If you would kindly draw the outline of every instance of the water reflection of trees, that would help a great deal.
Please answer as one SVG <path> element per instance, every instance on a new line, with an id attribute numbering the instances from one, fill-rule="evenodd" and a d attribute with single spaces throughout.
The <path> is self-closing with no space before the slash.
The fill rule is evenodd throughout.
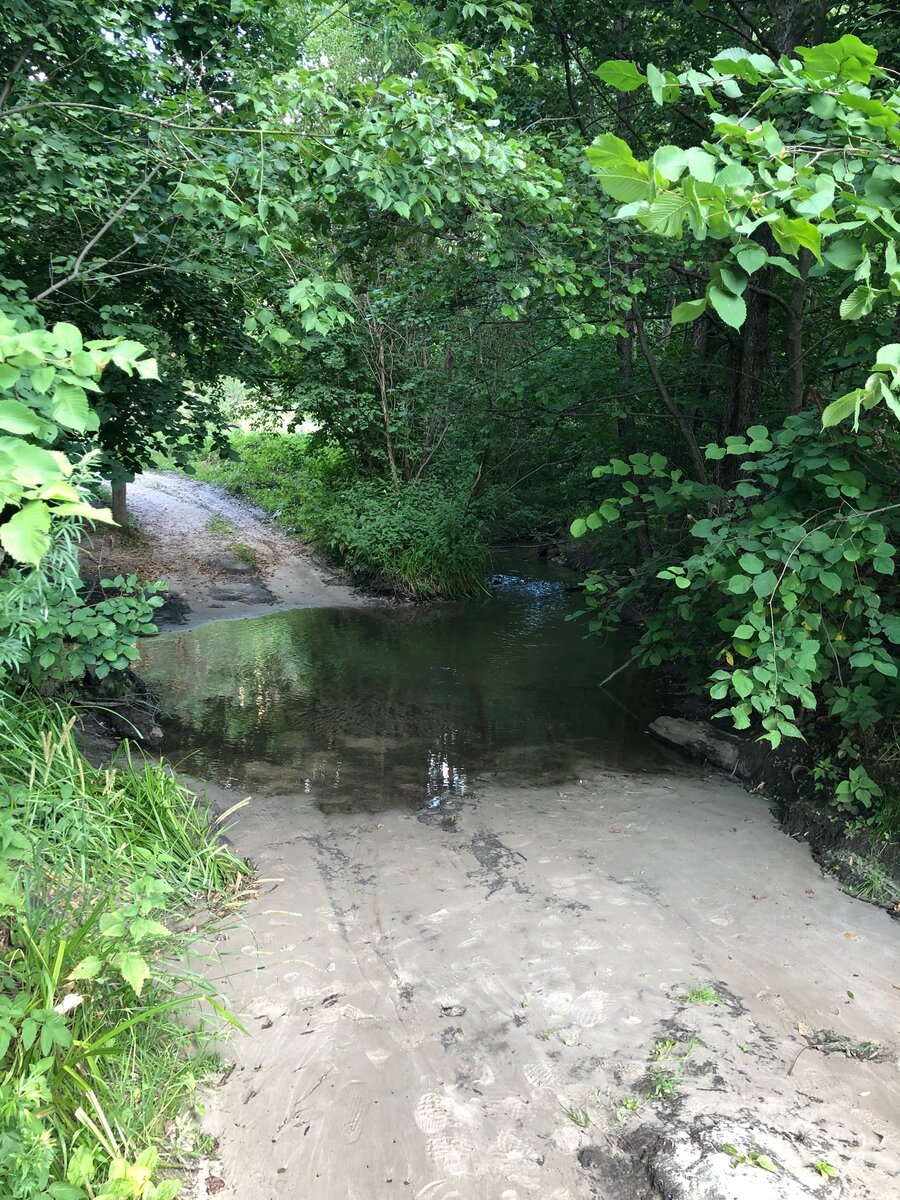
<path id="1" fill-rule="evenodd" d="M 623 660 L 624 648 L 583 642 L 580 631 L 564 622 L 561 604 L 524 595 L 485 605 L 446 605 L 414 610 L 304 610 L 245 621 L 213 623 L 192 631 L 167 635 L 144 645 L 143 671 L 164 698 L 169 749 L 197 751 L 203 762 L 240 776 L 249 763 L 259 773 L 269 763 L 277 789 L 306 790 L 312 785 L 341 791 L 366 785 L 384 791 L 464 790 L 468 771 L 500 763 L 558 764 L 576 749 L 623 746 L 635 740 L 644 702 L 631 677 L 620 677 L 616 704 L 593 685 L 606 657 L 613 667 Z"/>

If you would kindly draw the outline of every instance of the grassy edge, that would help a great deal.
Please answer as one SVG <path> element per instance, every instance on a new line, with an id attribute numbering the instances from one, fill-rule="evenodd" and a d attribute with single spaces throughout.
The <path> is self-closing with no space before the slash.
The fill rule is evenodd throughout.
<path id="1" fill-rule="evenodd" d="M 97 1196 L 167 1200 L 178 1193 L 178 1181 L 146 1182 L 182 1158 L 166 1140 L 169 1124 L 182 1125 L 199 1086 L 216 1069 L 219 1037 L 233 1020 L 203 964 L 229 915 L 241 903 L 251 872 L 223 843 L 207 804 L 182 785 L 164 765 L 134 760 L 126 743 L 108 767 L 91 766 L 74 744 L 75 712 L 34 694 L 0 694 L 0 930 L 6 949 L 0 978 L 0 1193 L 27 1200 L 76 1200 Z"/>

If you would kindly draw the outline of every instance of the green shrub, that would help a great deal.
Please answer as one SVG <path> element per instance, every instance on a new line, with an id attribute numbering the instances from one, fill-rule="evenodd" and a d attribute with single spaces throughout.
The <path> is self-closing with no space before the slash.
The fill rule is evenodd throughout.
<path id="1" fill-rule="evenodd" d="M 854 747 L 856 773 L 831 790 L 836 808 L 874 818 L 898 790 L 880 770 L 886 744 L 896 740 L 895 717 L 900 701 L 900 578 L 895 572 L 896 543 L 900 534 L 900 512 L 895 502 L 895 458 L 900 438 L 893 425 L 874 432 L 837 429 L 822 433 L 816 413 L 789 417 L 779 430 L 753 425 L 746 434 L 706 448 L 709 461 L 738 460 L 737 481 L 724 486 L 691 482 L 661 454 L 614 459 L 594 471 L 606 493 L 595 511 L 572 525 L 573 536 L 618 521 L 628 529 L 640 522 L 639 508 L 666 520 L 668 535 L 657 556 L 624 578 L 596 573 L 587 581 L 594 628 L 608 630 L 629 606 L 644 606 L 650 611 L 636 651 L 642 663 L 681 663 L 693 685 L 723 706 L 714 716 L 728 719 L 737 730 L 751 730 L 777 748 L 785 739 L 804 739 L 826 754 L 847 736 Z"/>
<path id="2" fill-rule="evenodd" d="M 432 596 L 455 597 L 475 594 L 483 589 L 490 564 L 480 522 L 468 509 L 468 489 L 452 478 L 425 478 L 395 488 L 378 478 L 356 476 L 346 458 L 333 445 L 311 449 L 308 436 L 261 433 L 233 437 L 238 460 L 200 463 L 197 474 L 259 503 L 290 531 L 300 533 L 330 560 L 350 571 L 359 582 L 415 598 Z"/>

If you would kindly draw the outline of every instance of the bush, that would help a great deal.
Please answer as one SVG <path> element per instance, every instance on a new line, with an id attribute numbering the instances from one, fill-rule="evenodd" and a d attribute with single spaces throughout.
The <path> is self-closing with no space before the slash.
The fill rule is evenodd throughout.
<path id="1" fill-rule="evenodd" d="M 877 824 L 879 810 L 896 811 L 897 780 L 885 787 L 891 768 L 883 768 L 885 745 L 896 741 L 895 717 L 900 701 L 900 595 L 894 561 L 900 523 L 895 497 L 895 457 L 900 441 L 894 426 L 875 432 L 821 431 L 816 413 L 793 416 L 771 434 L 762 425 L 705 450 L 708 460 L 738 459 L 737 481 L 724 487 L 690 482 L 661 455 L 633 455 L 597 468 L 593 474 L 606 482 L 606 494 L 596 510 L 573 524 L 574 536 L 619 520 L 627 527 L 636 524 L 639 508 L 666 521 L 667 537 L 659 556 L 623 579 L 595 575 L 588 581 L 595 628 L 607 629 L 629 605 L 651 606 L 637 650 L 642 663 L 681 663 L 693 686 L 724 706 L 715 715 L 729 720 L 737 730 L 753 730 L 774 747 L 791 738 L 808 740 L 826 758 L 840 743 L 842 776 L 833 792 L 833 806 Z"/>
<path id="2" fill-rule="evenodd" d="M 290 531 L 302 533 L 327 558 L 350 571 L 358 582 L 414 598 L 434 596 L 458 597 L 483 591 L 490 565 L 479 520 L 468 511 L 468 489 L 452 478 L 425 478 L 395 488 L 378 478 L 356 477 L 341 452 L 332 445 L 311 449 L 307 435 L 258 434 L 234 435 L 233 444 L 240 457 L 235 461 L 214 461 L 199 465 L 197 474 L 253 499 Z"/>
<path id="3" fill-rule="evenodd" d="M 155 1143 L 214 1061 L 214 1029 L 226 1014 L 212 988 L 187 963 L 198 958 L 200 937 L 194 912 L 232 898 L 247 870 L 217 839 L 208 811 L 160 765 L 135 766 L 125 748 L 121 769 L 92 767 L 71 740 L 74 715 L 33 695 L 2 694 L 0 772 L 4 803 L 0 813 L 0 925 L 7 949 L 0 975 L 0 1194 L 19 1200 L 150 1197 L 165 1200 L 177 1193 L 177 1183 L 147 1184 L 156 1167 Z M 195 1013 L 191 1031 L 177 1017 L 189 1007 Z"/>

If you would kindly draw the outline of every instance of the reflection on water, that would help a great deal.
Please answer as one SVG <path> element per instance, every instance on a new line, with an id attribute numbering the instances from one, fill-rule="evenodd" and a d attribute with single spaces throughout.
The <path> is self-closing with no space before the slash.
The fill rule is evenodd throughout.
<path id="1" fill-rule="evenodd" d="M 191 753 L 185 769 L 228 786 L 266 793 L 307 793 L 325 810 L 377 810 L 400 805 L 419 807 L 436 797 L 465 794 L 486 772 L 514 782 L 547 782 L 569 778 L 584 758 L 627 769 L 650 768 L 664 758 L 643 731 L 656 712 L 646 678 L 630 670 L 618 675 L 606 693 L 596 683 L 628 658 L 628 644 L 584 640 L 584 627 L 564 619 L 575 605 L 561 578 L 530 578 L 538 569 L 552 576 L 554 571 L 534 559 L 498 577 L 490 601 L 390 609 L 305 609 L 246 620 L 215 622 L 186 632 L 165 634 L 142 644 L 142 674 L 164 700 L 165 751 L 176 758 Z"/>

